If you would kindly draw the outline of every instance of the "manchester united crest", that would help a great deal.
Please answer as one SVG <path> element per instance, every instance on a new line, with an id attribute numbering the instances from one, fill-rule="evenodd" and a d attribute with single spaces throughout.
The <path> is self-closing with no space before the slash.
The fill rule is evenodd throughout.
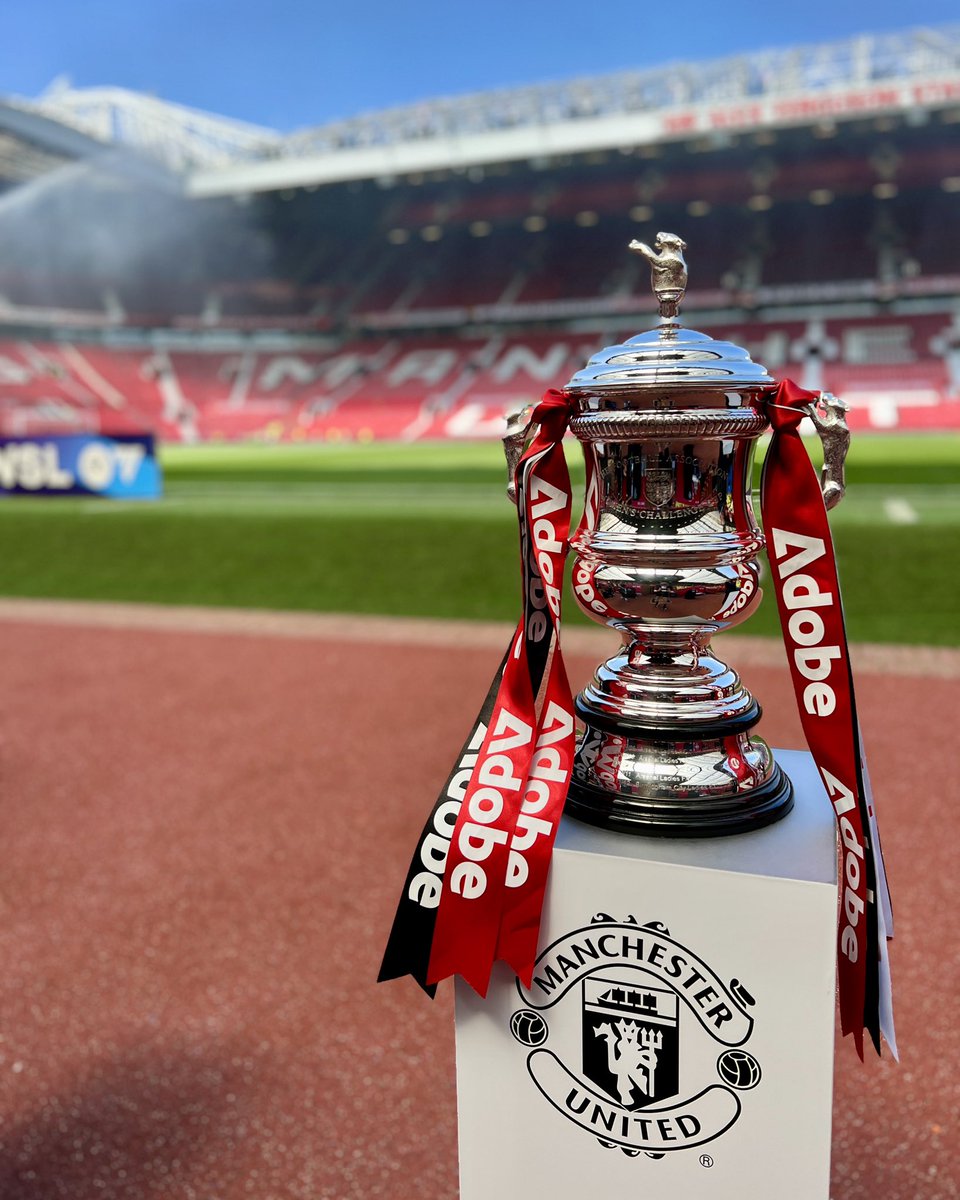
<path id="1" fill-rule="evenodd" d="M 583 982 L 583 1068 L 585 1076 L 628 1110 L 639 1109 L 676 1094 L 678 1083 L 678 998 L 672 991 L 647 987 L 635 987 L 597 977 Z"/>
<path id="2" fill-rule="evenodd" d="M 601 913 L 588 925 L 557 940 L 538 957 L 529 989 L 516 983 L 525 1006 L 512 1014 L 510 1028 L 515 1039 L 528 1049 L 527 1068 L 532 1081 L 548 1103 L 607 1148 L 618 1148 L 631 1157 L 662 1158 L 665 1154 L 704 1145 L 725 1133 L 739 1118 L 742 1108 L 740 1093 L 755 1089 L 761 1078 L 760 1064 L 745 1047 L 753 1032 L 755 1000 L 738 979 L 725 980 L 692 950 L 678 942 L 661 922 L 638 923 L 632 916 L 621 922 Z"/>

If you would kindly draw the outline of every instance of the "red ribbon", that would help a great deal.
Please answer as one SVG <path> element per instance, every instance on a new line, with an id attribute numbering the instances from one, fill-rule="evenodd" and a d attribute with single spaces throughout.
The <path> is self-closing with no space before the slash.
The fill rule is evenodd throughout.
<path id="1" fill-rule="evenodd" d="M 561 392 L 549 391 L 533 414 L 536 436 L 519 461 L 515 476 L 520 529 L 524 611 L 513 639 L 488 729 L 452 835 L 434 934 L 427 980 L 432 984 L 457 973 L 485 996 L 494 960 L 503 959 L 528 983 L 532 974 L 549 861 L 572 770 L 575 738 L 572 700 L 558 641 L 564 566 L 568 545 L 571 503 L 570 480 L 561 443 L 569 415 L 569 403 Z M 532 657 L 545 649 L 550 661 L 546 670 L 532 669 Z"/>
<path id="2" fill-rule="evenodd" d="M 862 1060 L 865 1028 L 880 1053 L 881 1007 L 889 1008 L 889 978 L 885 963 L 883 909 L 889 910 L 884 872 L 864 764 L 834 550 L 820 484 L 799 432 L 799 424 L 820 397 L 784 380 L 770 395 L 767 406 L 774 433 L 764 463 L 761 491 L 761 513 L 784 639 L 804 734 L 832 804 L 841 840 L 837 953 L 841 1032 L 852 1035 Z M 883 1031 L 893 1046 L 892 1014 Z"/>

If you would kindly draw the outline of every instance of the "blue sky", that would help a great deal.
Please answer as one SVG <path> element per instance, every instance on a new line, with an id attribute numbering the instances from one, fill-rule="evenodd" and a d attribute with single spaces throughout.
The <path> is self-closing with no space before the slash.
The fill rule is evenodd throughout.
<path id="1" fill-rule="evenodd" d="M 56 77 L 67 74 L 77 86 L 112 84 L 157 94 L 167 99 L 284 130 L 429 97 L 656 64 L 673 60 L 701 60 L 745 51 L 958 20 L 957 0 L 927 0 L 917 9 L 896 0 L 783 0 L 643 4 L 633 0 L 551 0 L 410 0 L 390 4 L 374 0 L 96 0 L 6 0 L 0 32 L 0 93 L 36 96 Z"/>

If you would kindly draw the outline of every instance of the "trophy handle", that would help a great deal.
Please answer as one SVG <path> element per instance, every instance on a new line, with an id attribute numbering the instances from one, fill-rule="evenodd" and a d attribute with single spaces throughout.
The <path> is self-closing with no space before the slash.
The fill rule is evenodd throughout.
<path id="1" fill-rule="evenodd" d="M 807 411 L 816 429 L 823 448 L 823 464 L 821 472 L 821 489 L 826 509 L 830 510 L 838 504 L 845 494 L 845 462 L 850 442 L 850 431 L 846 421 L 847 405 L 832 393 L 821 392 L 817 400 L 808 406 Z"/>
<path id="2" fill-rule="evenodd" d="M 517 502 L 515 479 L 516 468 L 523 454 L 532 426 L 533 405 L 528 405 L 507 416 L 507 430 L 502 439 L 508 474 L 507 496 L 515 506 Z"/>

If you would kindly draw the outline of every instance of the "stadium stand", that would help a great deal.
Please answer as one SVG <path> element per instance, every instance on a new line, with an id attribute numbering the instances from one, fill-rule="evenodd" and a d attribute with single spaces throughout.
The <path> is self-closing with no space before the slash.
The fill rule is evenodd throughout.
<path id="1" fill-rule="evenodd" d="M 0 109 L 0 430 L 151 429 L 168 438 L 402 438 L 485 436 L 499 430 L 503 412 L 564 381 L 597 346 L 650 326 L 652 305 L 639 259 L 625 250 L 629 239 L 672 228 L 688 240 L 691 282 L 683 319 L 747 345 L 768 368 L 844 394 L 859 428 L 960 428 L 960 241 L 948 235 L 960 216 L 960 29 L 923 30 L 738 59 L 433 102 L 285 137 L 114 89 L 64 90 Z"/>
<path id="2" fill-rule="evenodd" d="M 171 439 L 262 437 L 279 440 L 308 438 L 414 438 L 484 436 L 501 427 L 503 412 L 537 397 L 546 387 L 562 385 L 597 346 L 597 336 L 559 331 L 477 337 L 431 336 L 375 337 L 333 345 L 327 350 L 243 351 L 239 352 L 107 348 L 92 343 L 0 341 L 0 429 L 4 434 L 104 427 L 126 432 L 148 427 Z M 742 343 L 772 370 L 788 373 L 806 387 L 834 389 L 851 404 L 851 424 L 860 429 L 960 428 L 960 316 L 928 315 L 910 317 L 788 320 L 727 324 L 701 323 L 707 332 Z M 607 326 L 599 336 L 610 342 L 631 334 L 634 326 Z"/>

